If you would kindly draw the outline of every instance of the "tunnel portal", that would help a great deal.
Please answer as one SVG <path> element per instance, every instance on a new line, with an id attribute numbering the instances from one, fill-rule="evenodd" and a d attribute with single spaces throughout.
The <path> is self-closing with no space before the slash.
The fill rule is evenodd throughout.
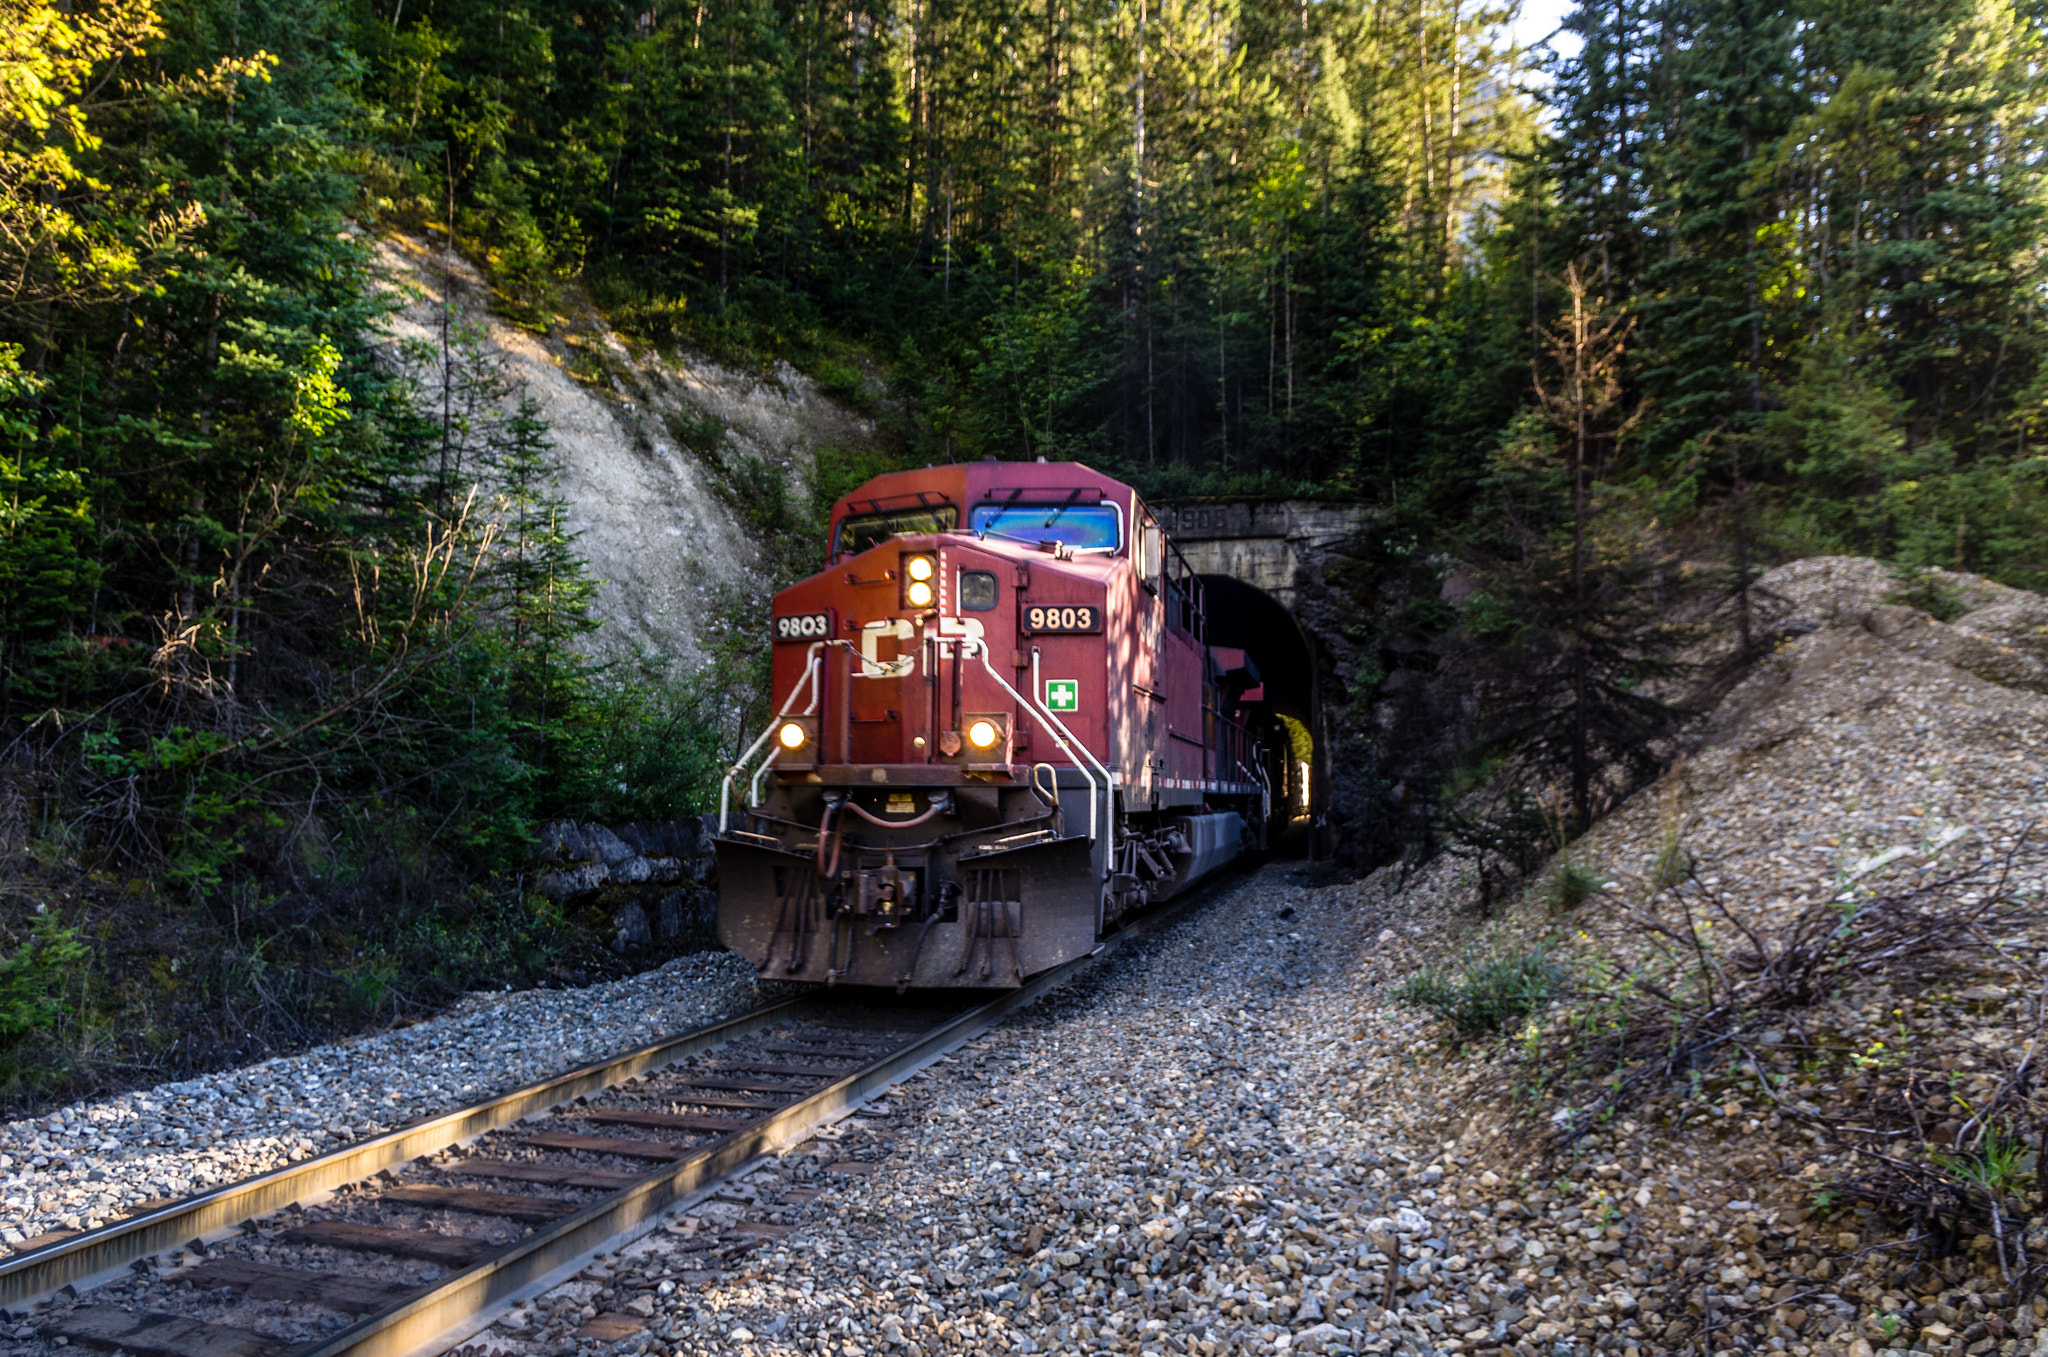
<path id="1" fill-rule="evenodd" d="M 1320 802 L 1317 752 L 1313 733 L 1319 729 L 1317 666 L 1308 640 L 1289 611 L 1267 592 L 1227 575 L 1202 575 L 1209 645 L 1243 650 L 1262 681 L 1252 732 L 1270 750 L 1286 752 L 1278 761 L 1283 778 L 1274 788 L 1274 809 L 1282 827 L 1275 849 L 1284 855 L 1308 855 L 1312 849 L 1311 831 Z"/>

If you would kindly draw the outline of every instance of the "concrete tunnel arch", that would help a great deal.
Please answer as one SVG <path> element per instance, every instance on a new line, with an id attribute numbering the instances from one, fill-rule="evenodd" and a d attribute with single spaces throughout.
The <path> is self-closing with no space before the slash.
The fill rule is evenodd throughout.
<path id="1" fill-rule="evenodd" d="M 1267 742 L 1308 740 L 1306 803 L 1275 839 L 1274 851 L 1283 856 L 1313 856 L 1316 840 L 1315 827 L 1323 821 L 1329 783 L 1326 742 L 1322 739 L 1320 666 L 1313 642 L 1290 610 L 1268 592 L 1229 574 L 1203 574 L 1208 644 L 1242 649 L 1261 674 L 1265 689 L 1265 719 L 1254 733 Z"/>

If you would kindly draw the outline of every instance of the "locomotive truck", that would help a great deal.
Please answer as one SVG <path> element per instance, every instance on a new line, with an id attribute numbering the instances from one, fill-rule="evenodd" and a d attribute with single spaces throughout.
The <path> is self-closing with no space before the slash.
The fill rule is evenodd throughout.
<path id="1" fill-rule="evenodd" d="M 1275 811 L 1273 757 L 1246 725 L 1264 695 L 1259 675 L 1242 651 L 1207 645 L 1203 586 L 1132 488 L 1074 462 L 982 462 L 883 474 L 833 506 L 825 568 L 773 597 L 771 721 L 724 778 L 717 841 L 720 940 L 772 979 L 910 989 L 1007 987 L 1089 951 L 1126 919 L 1266 842 Z"/>

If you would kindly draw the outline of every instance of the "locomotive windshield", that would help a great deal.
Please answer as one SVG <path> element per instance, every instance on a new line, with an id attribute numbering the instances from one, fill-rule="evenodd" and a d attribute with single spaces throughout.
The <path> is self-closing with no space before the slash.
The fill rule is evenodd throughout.
<path id="1" fill-rule="evenodd" d="M 1066 503 L 1007 504 L 985 503 L 974 506 L 969 526 L 978 535 L 1031 543 L 1057 541 L 1080 551 L 1115 551 L 1120 544 L 1121 512 L 1113 503 Z"/>
<path id="2" fill-rule="evenodd" d="M 949 532 L 957 526 L 957 509 L 949 504 L 886 511 L 849 515 L 840 522 L 834 554 L 861 552 L 899 535 Z"/>

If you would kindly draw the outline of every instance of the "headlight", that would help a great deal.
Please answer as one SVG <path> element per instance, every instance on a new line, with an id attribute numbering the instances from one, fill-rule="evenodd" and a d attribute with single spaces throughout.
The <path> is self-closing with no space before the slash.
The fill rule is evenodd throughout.
<path id="1" fill-rule="evenodd" d="M 993 747 L 1000 738 L 1000 732 L 996 724 L 991 721 L 983 719 L 974 721 L 967 728 L 966 735 L 970 744 L 977 749 L 988 749 Z"/>
<path id="2" fill-rule="evenodd" d="M 921 608 L 929 606 L 932 602 L 934 596 L 932 586 L 923 580 L 913 580 L 905 589 L 905 598 L 911 606 Z"/>
<path id="3" fill-rule="evenodd" d="M 777 740 L 783 748 L 792 751 L 801 748 L 807 741 L 807 732 L 804 726 L 797 722 L 792 721 L 782 724 L 777 733 Z"/>
<path id="4" fill-rule="evenodd" d="M 935 563 L 931 557 L 918 555 L 905 558 L 905 572 L 912 581 L 929 581 L 935 573 Z"/>

